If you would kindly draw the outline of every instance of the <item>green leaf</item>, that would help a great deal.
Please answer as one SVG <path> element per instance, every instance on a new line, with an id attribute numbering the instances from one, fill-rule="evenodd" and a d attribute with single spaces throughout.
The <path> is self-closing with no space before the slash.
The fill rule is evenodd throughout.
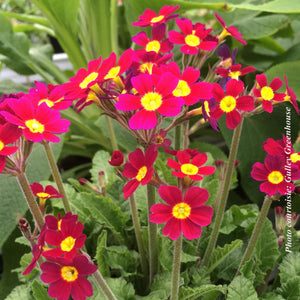
<path id="1" fill-rule="evenodd" d="M 242 20 L 238 21 L 235 25 L 236 27 L 243 36 L 244 39 L 258 39 L 275 34 L 279 29 L 286 25 L 288 21 L 288 17 L 284 15 L 280 15 L 276 14 L 278 15 L 273 15 L 258 17 L 250 19 Z"/>
<path id="2" fill-rule="evenodd" d="M 300 277 L 300 253 L 298 252 L 296 253 L 290 253 L 286 256 L 284 258 L 279 266 L 280 278 L 281 283 L 283 284 L 288 282 L 291 278 Z"/>
<path id="3" fill-rule="evenodd" d="M 107 258 L 107 263 L 112 269 L 116 269 L 120 270 L 122 277 L 126 277 L 137 274 L 136 273 L 136 269 L 139 264 L 139 255 L 136 251 L 130 250 L 125 246 L 112 246 L 106 248 Z"/>
<path id="4" fill-rule="evenodd" d="M 273 293 L 267 293 L 263 295 L 260 299 L 261 300 L 286 300 L 283 297 L 277 294 Z"/>
<path id="5" fill-rule="evenodd" d="M 275 290 L 280 293 L 284 300 L 299 300 L 300 298 L 300 276 L 296 276 L 298 277 L 291 277 L 287 282 L 283 283 L 281 287 L 277 289 Z"/>
<path id="6" fill-rule="evenodd" d="M 254 266 L 255 264 L 253 259 L 250 259 L 243 265 L 241 269 L 241 273 L 245 278 L 250 280 L 250 281 L 254 282 L 255 276 L 255 274 L 253 272 Z"/>
<path id="7" fill-rule="evenodd" d="M 213 285 L 204 285 L 202 286 L 197 288 L 181 287 L 180 286 L 179 293 L 179 299 L 184 300 L 193 300 L 199 297 L 199 296 L 203 296 L 210 293 L 218 291 L 220 293 L 226 294 L 227 287 L 226 286 L 218 285 L 219 286 Z"/>
<path id="8" fill-rule="evenodd" d="M 5 94 L 17 93 L 22 92 L 27 93 L 29 89 L 28 86 L 27 86 L 20 84 L 15 83 L 11 80 L 9 79 L 5 79 L 1 81 L 0 82 L 0 95 Z"/>
<path id="9" fill-rule="evenodd" d="M 294 228 L 286 226 L 284 229 L 284 242 L 281 248 L 280 249 L 281 254 L 281 258 L 280 260 L 289 253 L 292 252 L 299 252 L 300 247 L 300 243 L 299 239 L 297 235 L 297 231 Z M 291 245 L 291 248 L 287 243 L 288 241 Z"/>
<path id="10" fill-rule="evenodd" d="M 177 183 L 176 177 L 172 174 L 172 169 L 166 165 L 166 161 L 164 161 L 160 158 L 157 158 L 155 162 L 155 168 L 158 172 L 159 176 L 170 185 L 176 185 Z"/>
<path id="11" fill-rule="evenodd" d="M 227 300 L 246 300 L 244 299 L 251 300 L 258 300 L 258 298 L 255 290 L 251 281 L 240 275 L 234 279 L 228 287 L 228 289 Z"/>
<path id="12" fill-rule="evenodd" d="M 114 203 L 112 199 L 96 194 L 86 193 L 82 192 L 70 201 L 71 202 L 71 206 L 75 213 L 78 213 L 84 217 L 85 219 L 92 218 L 101 224 L 106 228 L 111 230 L 115 236 L 119 241 L 124 241 L 124 227 L 127 222 L 129 218 L 126 214 L 122 212 L 118 206 Z"/>
<path id="13" fill-rule="evenodd" d="M 107 258 L 105 255 L 107 244 L 106 246 L 107 240 L 107 231 L 103 230 L 99 236 L 98 236 L 96 253 L 95 258 L 97 262 L 98 268 L 101 274 L 105 277 L 108 276 L 106 277 L 110 276 L 110 273 L 109 268 L 107 262 Z"/>
<path id="14" fill-rule="evenodd" d="M 210 273 L 211 271 L 215 269 L 217 265 L 218 265 L 231 253 L 235 250 L 241 247 L 243 244 L 242 240 L 238 240 L 238 239 L 233 241 L 229 244 L 227 244 L 223 247 L 218 246 L 213 252 L 211 256 L 208 269 Z"/>
<path id="15" fill-rule="evenodd" d="M 278 244 L 277 237 L 273 229 L 271 221 L 268 218 L 264 223 L 262 231 L 257 242 L 254 252 L 254 254 L 259 261 L 260 261 L 260 265 L 259 267 L 264 273 L 268 270 L 272 270 L 279 255 Z"/>
<path id="16" fill-rule="evenodd" d="M 202 142 L 201 142 L 196 141 L 191 143 L 191 148 L 193 149 L 198 148 L 198 151 L 202 153 L 210 153 L 215 161 L 217 159 L 223 160 L 227 160 L 227 157 L 223 151 L 218 147 L 214 145 Z"/>
<path id="17" fill-rule="evenodd" d="M 34 300 L 30 293 L 30 289 L 29 285 L 27 285 L 23 284 L 25 285 L 20 285 L 14 288 L 10 294 L 4 299 L 7 300 L 14 300 L 18 299 L 27 300 Z"/>
<path id="18" fill-rule="evenodd" d="M 32 288 L 33 294 L 36 300 L 50 300 L 53 298 L 50 298 L 46 289 L 43 285 L 42 285 L 36 280 L 34 280 L 32 284 Z"/>
<path id="19" fill-rule="evenodd" d="M 0 223 L 0 249 L 7 238 L 16 226 L 17 213 L 24 215 L 27 209 L 27 205 L 22 193 L 17 182 L 15 178 L 4 174 L 0 174 L 0 193 L 1 197 L 0 208 L 0 219 L 6 221 Z M 38 182 L 47 179 L 50 175 L 51 171 L 50 171 L 47 159 L 42 144 L 36 144 L 28 160 L 26 171 L 28 178 L 30 183 L 34 182 Z M 63 142 L 59 142 L 51 145 L 56 158 L 57 160 L 60 153 L 62 146 Z"/>

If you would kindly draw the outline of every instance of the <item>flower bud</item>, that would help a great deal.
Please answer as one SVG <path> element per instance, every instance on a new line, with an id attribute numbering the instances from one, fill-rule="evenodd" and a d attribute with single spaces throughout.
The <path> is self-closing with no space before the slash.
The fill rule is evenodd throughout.
<path id="1" fill-rule="evenodd" d="M 116 151 L 113 151 L 113 153 L 111 157 L 111 160 L 107 162 L 111 165 L 114 166 L 118 167 L 116 166 L 121 166 L 124 160 L 124 156 L 122 152 L 118 150 L 114 150 Z"/>

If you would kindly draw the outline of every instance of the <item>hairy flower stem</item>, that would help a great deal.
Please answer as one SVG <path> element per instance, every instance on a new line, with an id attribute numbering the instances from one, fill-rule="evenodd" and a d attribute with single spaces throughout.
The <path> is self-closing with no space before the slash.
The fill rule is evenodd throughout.
<path id="1" fill-rule="evenodd" d="M 267 217 L 268 212 L 272 202 L 272 198 L 266 194 L 263 204 L 258 218 L 253 231 L 247 247 L 241 262 L 237 271 L 236 276 L 238 275 L 242 267 L 247 261 L 251 259 L 252 255 L 258 239 L 263 228 L 263 226 Z"/>
<path id="2" fill-rule="evenodd" d="M 62 199 L 65 212 L 67 212 L 71 211 L 70 203 L 69 202 L 66 195 L 65 188 L 64 190 L 62 179 L 56 163 L 54 155 L 50 145 L 48 141 L 43 141 L 42 143 L 44 147 L 45 151 L 52 173 L 52 175 L 56 183 L 60 194 L 64 196 Z"/>
<path id="3" fill-rule="evenodd" d="M 39 230 L 43 227 L 44 223 L 44 219 L 33 194 L 32 193 L 28 180 L 25 173 L 20 173 L 16 177 L 25 198 L 28 206 L 32 215 Z"/>
<path id="4" fill-rule="evenodd" d="M 202 261 L 202 266 L 207 266 L 209 262 L 210 257 L 215 247 L 218 238 L 219 232 L 223 218 L 224 213 L 230 188 L 231 184 L 232 177 L 234 170 L 234 166 L 238 150 L 239 142 L 243 124 L 243 117 L 242 120 L 235 129 L 233 134 L 230 151 L 228 162 L 226 169 L 223 186 L 221 195 L 217 210 L 213 228 L 207 248 Z"/>
<path id="5" fill-rule="evenodd" d="M 158 272 L 159 267 L 158 250 L 158 241 L 157 224 L 152 222 L 148 221 L 148 232 L 149 254 L 149 264 L 150 270 L 149 283 L 151 284 L 154 277 Z M 151 206 L 155 204 L 155 187 L 149 184 L 147 184 L 147 196 L 148 210 L 148 214 L 150 214 L 150 210 Z"/>
<path id="6" fill-rule="evenodd" d="M 110 137 L 112 146 L 113 151 L 114 150 L 118 150 L 118 146 L 115 134 L 112 123 L 110 117 L 106 116 L 107 127 L 108 127 Z"/>
<path id="7" fill-rule="evenodd" d="M 135 197 L 134 192 L 130 197 L 129 201 L 133 225 L 134 225 L 135 234 L 140 255 L 142 271 L 144 275 L 144 283 L 148 283 L 149 272 L 148 268 L 148 264 L 146 256 L 146 253 L 144 245 L 140 223 L 137 206 Z"/>
<path id="8" fill-rule="evenodd" d="M 100 272 L 98 269 L 93 275 L 104 294 L 108 300 L 117 300 L 116 296 L 113 293 L 110 288 L 107 284 Z"/>
<path id="9" fill-rule="evenodd" d="M 182 233 L 177 240 L 175 242 L 174 253 L 173 257 L 172 276 L 171 291 L 171 295 L 170 300 L 176 300 L 180 299 L 178 297 L 180 273 L 181 259 L 182 239 Z"/>
<path id="10" fill-rule="evenodd" d="M 175 128 L 175 142 L 174 144 L 175 150 L 178 150 L 176 151 L 180 150 L 181 144 L 181 126 L 179 125 L 178 124 Z"/>

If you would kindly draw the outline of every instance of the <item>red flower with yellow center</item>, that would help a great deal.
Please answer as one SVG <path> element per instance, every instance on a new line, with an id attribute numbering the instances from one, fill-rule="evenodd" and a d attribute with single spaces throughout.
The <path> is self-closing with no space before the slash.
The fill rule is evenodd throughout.
<path id="1" fill-rule="evenodd" d="M 211 41 L 207 40 L 212 29 L 205 29 L 205 25 L 197 22 L 194 26 L 190 20 L 186 19 L 176 19 L 176 23 L 182 32 L 182 33 L 175 31 L 169 31 L 169 40 L 175 44 L 179 44 L 184 45 L 180 49 L 182 53 L 194 55 L 198 54 L 198 49 L 209 51 L 214 49 L 217 45 L 217 41 Z"/>
<path id="2" fill-rule="evenodd" d="M 177 14 L 171 14 L 179 8 L 179 5 L 175 6 L 171 5 L 167 6 L 165 6 L 161 8 L 158 15 L 157 16 L 156 12 L 150 9 L 146 9 L 143 15 L 139 16 L 139 21 L 135 22 L 132 23 L 133 26 L 145 27 L 149 26 L 153 26 L 154 24 L 158 24 L 165 23 L 178 16 Z"/>
<path id="3" fill-rule="evenodd" d="M 215 14 L 215 15 L 218 21 L 219 21 L 223 28 L 223 30 L 219 36 L 218 38 L 220 41 L 224 39 L 227 35 L 231 36 L 238 41 L 245 45 L 248 43 L 242 39 L 241 40 L 242 34 L 235 28 L 237 27 L 231 26 L 227 27 L 223 19 L 216 13 Z"/>
<path id="4" fill-rule="evenodd" d="M 6 162 L 5 156 L 11 155 L 12 154 L 16 152 L 18 148 L 17 146 L 5 146 L 12 143 L 19 139 L 22 133 L 21 128 L 20 130 L 17 126 L 7 123 L 3 125 L 0 125 L 0 173 L 2 172 L 5 166 Z"/>
<path id="5" fill-rule="evenodd" d="M 241 121 L 241 116 L 239 110 L 246 111 L 250 111 L 254 109 L 254 99 L 250 96 L 247 95 L 238 97 L 244 90 L 244 82 L 232 79 L 226 83 L 226 90 L 227 96 L 224 92 L 222 88 L 219 84 L 215 83 L 213 84 L 213 88 L 212 93 L 214 97 L 219 104 L 216 105 L 216 108 L 213 115 L 217 121 L 225 112 L 226 116 L 226 124 L 229 129 L 234 129 Z"/>
<path id="6" fill-rule="evenodd" d="M 65 258 L 71 258 L 75 257 L 77 253 L 77 249 L 82 248 L 84 244 L 86 239 L 86 235 L 82 233 L 84 227 L 82 223 L 74 221 L 72 218 L 64 218 L 58 223 L 58 227 L 60 227 L 59 231 L 51 229 L 46 230 L 45 242 L 52 246 L 58 246 L 58 247 L 43 252 L 43 256 L 58 257 L 64 255 Z"/>
<path id="7" fill-rule="evenodd" d="M 196 103 L 201 99 L 208 99 L 212 98 L 211 89 L 212 91 L 212 84 L 205 82 L 195 82 L 199 79 L 200 71 L 195 69 L 191 67 L 186 68 L 181 75 L 180 67 L 174 62 L 172 62 L 167 65 L 161 67 L 162 72 L 170 72 L 176 76 L 179 80 L 178 84 L 172 94 L 176 97 L 181 97 L 185 101 L 185 105 L 192 105 Z"/>
<path id="8" fill-rule="evenodd" d="M 155 149 L 155 145 L 151 145 L 144 154 L 140 148 L 138 148 L 134 151 L 129 154 L 128 157 L 129 162 L 124 165 L 123 176 L 130 178 L 134 178 L 125 184 L 123 190 L 125 199 L 127 199 L 137 188 L 140 184 L 144 185 L 148 183 L 151 179 L 154 171 L 153 166 L 154 163 L 158 154 L 158 153 Z"/>
<path id="9" fill-rule="evenodd" d="M 156 149 L 159 149 L 157 148 L 161 147 L 165 149 L 168 148 L 171 144 L 171 140 L 167 138 L 165 138 L 167 134 L 167 132 L 162 129 L 160 129 L 159 133 L 156 133 L 153 138 L 152 141 L 152 143 L 154 143 Z"/>
<path id="10" fill-rule="evenodd" d="M 300 171 L 297 166 L 293 165 L 292 164 L 288 171 L 286 167 L 286 160 L 285 156 L 281 155 L 270 155 L 270 154 L 265 157 L 264 164 L 257 162 L 253 165 L 251 173 L 252 178 L 259 181 L 264 181 L 260 186 L 260 191 L 269 195 L 270 196 L 274 195 L 278 192 L 279 194 L 284 195 L 292 192 L 295 188 L 294 184 L 290 181 L 300 179 Z"/>
<path id="11" fill-rule="evenodd" d="M 235 65 L 232 65 L 227 69 L 220 67 L 215 70 L 215 72 L 221 76 L 226 78 L 230 78 L 234 79 L 239 80 L 239 77 L 247 74 L 256 70 L 255 68 L 251 66 L 240 69 L 242 65 L 238 64 Z"/>
<path id="12" fill-rule="evenodd" d="M 53 133 L 60 133 L 67 132 L 71 122 L 65 119 L 60 119 L 60 113 L 56 110 L 50 109 L 46 103 L 43 103 L 37 107 L 34 106 L 32 102 L 28 97 L 25 96 L 20 99 L 16 100 L 12 99 L 7 102 L 10 108 L 15 114 L 5 111 L 0 112 L 4 116 L 7 121 L 20 127 L 26 139 L 35 142 L 40 142 L 44 140 L 52 142 L 59 142 L 60 138 L 54 135 Z"/>
<path id="13" fill-rule="evenodd" d="M 98 267 L 90 262 L 84 255 L 78 255 L 73 259 L 71 260 L 63 258 L 51 258 L 51 261 L 43 262 L 40 267 L 43 272 L 41 275 L 41 280 L 45 283 L 50 283 L 48 291 L 49 296 L 56 299 L 61 300 L 68 300 L 71 296 L 73 300 L 84 300 L 88 297 L 93 296 L 93 289 L 91 283 L 84 277 L 92 274 L 96 271 Z"/>
<path id="14" fill-rule="evenodd" d="M 182 98 L 173 97 L 172 93 L 178 84 L 178 79 L 170 73 L 165 73 L 158 78 L 147 74 L 143 74 L 132 78 L 131 82 L 137 93 L 136 95 L 128 94 L 122 94 L 119 96 L 119 100 L 116 104 L 116 109 L 123 111 L 132 111 L 139 110 L 129 119 L 129 125 L 131 129 L 149 129 L 154 128 L 157 124 L 157 113 L 167 117 L 175 116 L 181 112 L 181 108 L 184 103 Z"/>
<path id="15" fill-rule="evenodd" d="M 213 129 L 217 131 L 219 131 L 217 122 L 214 116 L 213 115 L 214 110 L 215 112 L 216 106 L 216 101 L 213 97 L 212 99 L 205 100 L 201 100 L 202 104 L 202 107 L 200 108 L 205 121 L 208 121 Z"/>
<path id="16" fill-rule="evenodd" d="M 256 77 L 258 87 L 253 90 L 254 96 L 258 98 L 258 100 L 262 101 L 262 106 L 264 110 L 270 113 L 273 111 L 273 107 L 272 102 L 275 101 L 284 101 L 285 95 L 284 93 L 275 93 L 282 85 L 283 82 L 277 77 L 273 79 L 269 86 L 267 84 L 267 80 L 266 75 L 262 74 L 257 74 Z"/>
<path id="17" fill-rule="evenodd" d="M 190 151 L 186 150 L 178 151 L 176 155 L 177 156 L 178 162 L 172 159 L 168 158 L 167 165 L 172 168 L 179 171 L 172 171 L 173 175 L 180 178 L 188 177 L 194 181 L 198 181 L 203 179 L 203 175 L 210 175 L 214 173 L 216 167 L 208 166 L 200 167 L 205 164 L 207 160 L 207 153 L 199 153 L 198 151 L 196 155 L 192 155 Z"/>
<path id="18" fill-rule="evenodd" d="M 45 103 L 52 109 L 63 110 L 68 108 L 72 105 L 72 101 L 68 100 L 64 100 L 64 96 L 65 92 L 62 87 L 58 85 L 54 86 L 50 84 L 46 86 L 46 85 L 40 82 L 35 82 L 37 88 L 33 88 L 29 90 L 29 95 L 32 101 L 38 105 Z"/>
<path id="19" fill-rule="evenodd" d="M 154 204 L 150 210 L 153 213 L 149 216 L 149 220 L 153 223 L 166 223 L 162 231 L 163 235 L 169 236 L 172 240 L 176 240 L 182 232 L 186 239 L 195 239 L 201 237 L 201 227 L 206 226 L 210 224 L 213 213 L 212 207 L 202 205 L 208 200 L 209 194 L 207 190 L 199 187 L 190 187 L 185 194 L 184 199 L 181 191 L 178 187 L 163 185 L 159 187 L 158 192 L 160 196 L 167 204 L 162 203 Z"/>

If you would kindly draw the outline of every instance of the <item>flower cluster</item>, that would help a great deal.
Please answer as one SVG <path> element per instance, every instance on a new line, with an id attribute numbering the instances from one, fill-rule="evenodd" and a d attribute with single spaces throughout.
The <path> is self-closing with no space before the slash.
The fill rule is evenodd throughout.
<path id="1" fill-rule="evenodd" d="M 97 266 L 91 263 L 87 257 L 81 254 L 80 250 L 84 245 L 86 239 L 86 235 L 82 233 L 84 227 L 82 223 L 78 220 L 78 216 L 69 212 L 64 217 L 58 216 L 58 218 L 51 215 L 45 216 L 45 224 L 40 232 L 37 244 L 33 245 L 33 258 L 31 262 L 24 271 L 23 275 L 29 274 L 35 266 L 41 255 L 48 260 L 40 265 L 42 271 L 41 280 L 46 283 L 51 283 L 48 292 L 51 297 L 59 297 L 56 299 L 62 299 L 67 300 L 71 295 L 73 299 L 77 300 L 92 296 L 93 292 L 92 285 L 84 276 L 92 274 L 97 270 Z M 35 183 L 32 188 L 37 191 L 40 187 Z M 51 192 L 47 186 L 45 191 Z M 39 192 L 44 194 L 46 192 Z"/>
<path id="2" fill-rule="evenodd" d="M 251 176 L 256 180 L 264 182 L 260 186 L 260 190 L 270 196 L 279 195 L 284 195 L 289 194 L 295 190 L 295 185 L 291 182 L 300 179 L 300 158 L 299 154 L 295 152 L 292 146 L 290 138 L 283 136 L 282 140 L 275 140 L 271 138 L 267 139 L 263 144 L 263 148 L 267 153 L 264 163 L 256 162 L 253 166 Z"/>

